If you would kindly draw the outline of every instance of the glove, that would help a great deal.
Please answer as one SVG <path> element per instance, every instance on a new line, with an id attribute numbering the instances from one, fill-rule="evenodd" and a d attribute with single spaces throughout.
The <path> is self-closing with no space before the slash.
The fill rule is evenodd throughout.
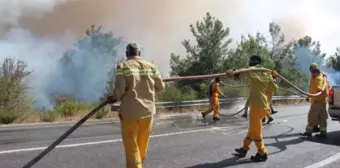
<path id="1" fill-rule="evenodd" d="M 226 74 L 228 76 L 233 76 L 234 75 L 234 71 L 236 70 L 233 69 L 231 69 L 227 71 Z"/>
<path id="2" fill-rule="evenodd" d="M 276 77 L 278 73 L 274 70 L 271 72 L 271 75 L 274 77 Z"/>
<path id="3" fill-rule="evenodd" d="M 113 96 L 108 96 L 107 98 L 107 102 L 110 104 L 112 104 L 118 101 L 116 99 L 115 100 Z"/>
<path id="4" fill-rule="evenodd" d="M 306 101 L 309 102 L 309 97 L 308 98 L 307 96 Z"/>

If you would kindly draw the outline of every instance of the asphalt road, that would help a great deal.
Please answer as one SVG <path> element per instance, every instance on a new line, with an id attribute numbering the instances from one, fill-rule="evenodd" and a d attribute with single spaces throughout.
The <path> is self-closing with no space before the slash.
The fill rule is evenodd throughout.
<path id="1" fill-rule="evenodd" d="M 278 107 L 279 113 L 274 115 L 275 119 L 272 124 L 264 126 L 265 143 L 270 154 L 267 163 L 251 163 L 248 158 L 256 152 L 254 145 L 248 156 L 243 159 L 233 157 L 234 149 L 239 147 L 247 132 L 247 121 L 239 116 L 222 120 L 216 123 L 209 118 L 202 120 L 197 112 L 188 116 L 176 117 L 164 120 L 157 120 L 154 125 L 153 133 L 146 162 L 145 168 L 211 168 L 234 167 L 245 167 L 296 168 L 340 167 L 340 122 L 329 121 L 329 136 L 327 140 L 320 141 L 315 138 L 308 140 L 300 137 L 299 133 L 305 130 L 308 106 Z M 33 167 L 39 168 L 123 168 L 125 163 L 123 147 L 121 141 L 119 122 L 94 123 L 83 126 L 73 134 L 59 146 Z M 41 126 L 0 127 L 0 168 L 20 168 L 72 125 L 58 125 Z M 225 110 L 226 114 L 234 111 Z"/>

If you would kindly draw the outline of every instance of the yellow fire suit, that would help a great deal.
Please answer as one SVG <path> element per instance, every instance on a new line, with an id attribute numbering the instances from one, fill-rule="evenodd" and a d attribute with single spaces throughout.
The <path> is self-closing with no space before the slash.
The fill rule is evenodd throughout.
<path id="1" fill-rule="evenodd" d="M 327 133 L 327 124 L 328 114 L 326 109 L 326 105 L 328 98 L 328 91 L 330 87 L 329 83 L 330 82 L 326 81 L 326 86 L 325 90 L 323 90 L 321 95 L 315 97 L 311 97 L 311 104 L 310 109 L 308 115 L 308 123 L 306 128 L 306 132 L 308 133 L 312 133 L 313 131 L 314 126 L 320 125 L 320 133 L 324 133 L 323 134 Z M 324 80 L 328 79 L 322 75 L 324 74 L 320 73 L 321 74 L 314 78 L 311 77 L 310 82 L 309 92 L 313 94 L 317 93 L 322 90 L 324 82 Z"/>
<path id="2" fill-rule="evenodd" d="M 221 91 L 219 87 L 219 83 L 215 82 L 217 81 L 212 81 L 210 85 L 210 90 L 209 88 L 210 95 L 209 100 L 210 98 L 210 102 L 211 108 L 202 113 L 205 115 L 206 115 L 214 111 L 214 115 L 213 116 L 214 118 L 218 118 L 219 116 L 219 107 L 220 109 L 219 101 L 218 97 L 220 96 L 224 96 L 224 95 Z"/>
<path id="3" fill-rule="evenodd" d="M 250 114 L 248 134 L 247 135 L 243 142 L 243 149 L 249 152 L 252 141 L 254 141 L 257 148 L 259 154 L 263 155 L 267 153 L 267 149 L 265 148 L 264 143 L 262 137 L 262 121 L 268 114 L 270 110 L 267 97 L 267 91 L 268 87 L 272 87 L 275 92 L 278 87 L 274 82 L 272 78 L 268 73 L 264 72 L 248 72 L 247 75 L 250 80 L 250 96 L 249 100 L 250 106 Z M 258 65 L 253 67 L 250 67 L 250 69 L 255 68 L 262 68 L 262 66 Z"/>
<path id="4" fill-rule="evenodd" d="M 164 90 L 164 84 L 162 80 L 158 69 L 153 64 L 143 60 L 138 56 L 130 58 L 126 61 L 118 65 L 116 72 L 116 78 L 113 96 L 116 100 L 121 101 L 119 116 L 121 122 L 123 145 L 124 143 L 126 158 L 126 168 L 142 168 L 146 154 L 152 127 L 153 116 L 156 112 L 155 103 L 155 93 Z"/>
<path id="5" fill-rule="evenodd" d="M 277 84 L 274 82 L 274 85 L 269 85 L 267 89 L 267 96 L 269 107 L 273 106 L 272 105 L 272 99 L 274 92 L 276 92 L 278 88 Z M 271 110 L 268 111 L 268 116 L 267 116 L 268 118 L 271 117 Z"/>

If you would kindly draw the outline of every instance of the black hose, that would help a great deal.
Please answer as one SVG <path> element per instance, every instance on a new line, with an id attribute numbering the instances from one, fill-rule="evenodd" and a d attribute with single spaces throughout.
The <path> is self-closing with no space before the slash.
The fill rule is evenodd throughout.
<path id="1" fill-rule="evenodd" d="M 66 138 L 72 133 L 85 122 L 97 112 L 109 103 L 106 101 L 99 105 L 91 111 L 74 125 L 49 146 L 43 151 L 33 159 L 24 166 L 23 168 L 30 168 L 43 158 L 43 157 L 51 151 L 58 145 Z"/>

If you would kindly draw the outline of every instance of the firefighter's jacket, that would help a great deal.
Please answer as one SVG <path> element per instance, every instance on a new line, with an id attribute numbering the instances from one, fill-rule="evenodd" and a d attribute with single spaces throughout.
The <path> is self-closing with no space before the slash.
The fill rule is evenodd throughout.
<path id="1" fill-rule="evenodd" d="M 315 94 L 319 92 L 320 91 L 322 91 L 322 94 L 318 96 L 314 97 L 315 96 L 311 97 L 312 102 L 313 101 L 320 102 L 327 102 L 328 96 L 328 90 L 330 86 L 328 81 L 326 81 L 326 86 L 325 90 L 321 90 L 323 89 L 324 80 L 327 80 L 323 73 L 320 73 L 317 77 L 313 78 L 314 77 L 311 77 L 310 82 L 309 91 L 311 94 Z"/>
<path id="2" fill-rule="evenodd" d="M 213 80 L 210 84 L 209 88 L 208 97 L 211 98 L 218 98 L 220 96 L 224 96 L 224 95 L 221 91 L 219 86 L 219 82 L 218 84 L 217 82 Z"/>
<path id="3" fill-rule="evenodd" d="M 120 110 L 120 114 L 124 117 L 131 119 L 140 119 L 152 116 L 156 113 L 155 100 L 155 92 L 159 92 L 164 90 L 165 86 L 160 75 L 158 68 L 153 64 L 141 59 L 140 57 L 131 57 L 127 61 L 120 63 L 117 67 L 116 71 L 115 86 L 113 96 L 117 101 L 121 101 Z"/>
<path id="4" fill-rule="evenodd" d="M 247 72 L 247 75 L 250 81 L 250 93 L 249 100 L 250 105 L 253 105 L 258 108 L 268 108 L 269 106 L 267 96 L 267 89 L 270 88 L 275 93 L 278 88 L 270 74 L 267 73 L 269 72 Z M 259 68 L 263 68 L 262 66 L 258 65 L 256 66 L 251 67 L 248 69 Z"/>
<path id="5" fill-rule="evenodd" d="M 275 79 L 273 79 L 274 81 L 274 85 L 268 85 L 267 90 L 267 98 L 269 103 L 273 102 L 272 101 L 272 97 L 274 93 L 278 90 L 278 87 Z"/>

